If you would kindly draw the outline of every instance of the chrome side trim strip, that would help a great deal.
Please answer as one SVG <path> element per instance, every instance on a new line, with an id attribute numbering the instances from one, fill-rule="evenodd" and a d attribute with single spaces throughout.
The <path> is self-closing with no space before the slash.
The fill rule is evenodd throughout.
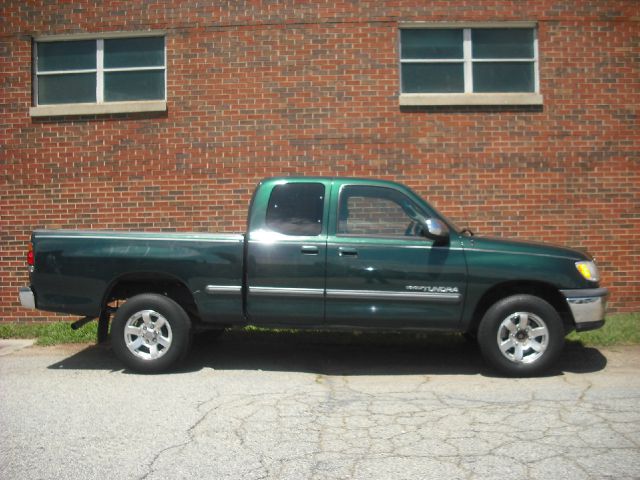
<path id="1" fill-rule="evenodd" d="M 256 295 L 274 295 L 286 297 L 320 297 L 324 296 L 324 289 L 304 288 L 292 288 L 270 287 L 249 287 L 249 293 Z"/>
<path id="2" fill-rule="evenodd" d="M 330 289 L 326 291 L 327 298 L 341 299 L 362 299 L 393 300 L 436 301 L 448 303 L 459 303 L 462 297 L 460 293 L 441 293 L 419 292 L 404 292 L 364 290 L 350 290 Z M 325 294 L 324 289 L 300 288 L 262 287 L 249 287 L 249 293 L 255 295 L 262 295 L 290 297 L 319 297 Z"/>
<path id="3" fill-rule="evenodd" d="M 396 299 L 400 300 L 437 301 L 449 303 L 456 303 L 460 302 L 462 296 L 458 293 L 441 293 L 419 292 L 404 292 L 365 290 L 347 290 L 329 289 L 327 292 L 327 298 L 343 298 L 347 299 L 352 298 L 363 298 L 385 300 L 392 300 Z"/>
<path id="4" fill-rule="evenodd" d="M 211 294 L 227 294 L 240 293 L 243 287 L 239 286 L 234 286 L 212 285 L 207 285 L 205 288 L 206 293 Z"/>

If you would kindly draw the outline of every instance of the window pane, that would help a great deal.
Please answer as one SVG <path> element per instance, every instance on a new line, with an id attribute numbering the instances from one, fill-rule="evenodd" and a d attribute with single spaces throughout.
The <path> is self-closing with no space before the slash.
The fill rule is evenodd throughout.
<path id="1" fill-rule="evenodd" d="M 105 72 L 104 77 L 104 97 L 105 101 L 157 100 L 163 100 L 165 95 L 164 70 L 158 71 L 139 71 L 117 72 Z"/>
<path id="2" fill-rule="evenodd" d="M 405 29 L 401 31 L 401 59 L 461 59 L 463 56 L 463 29 Z"/>
<path id="3" fill-rule="evenodd" d="M 523 29 L 472 29 L 472 54 L 473 58 L 487 58 L 491 59 L 506 58 L 533 58 L 533 29 Z"/>
<path id="4" fill-rule="evenodd" d="M 415 228 L 416 223 L 413 218 L 418 210 L 411 200 L 401 193 L 393 189 L 378 187 L 351 186 L 343 189 L 340 198 L 339 218 L 337 230 L 338 234 L 348 235 L 391 236 L 403 237 L 421 235 L 421 228 Z"/>
<path id="5" fill-rule="evenodd" d="M 104 41 L 104 68 L 110 68 L 144 67 L 151 66 L 164 66 L 164 37 L 143 37 L 141 38 L 113 39 L 108 39 Z"/>
<path id="6" fill-rule="evenodd" d="M 308 236 L 320 235 L 322 228 L 322 221 L 324 201 L 324 185 L 316 183 L 291 183 L 274 187 L 269 202 L 266 217 L 266 225 L 273 230 L 285 235 Z"/>
<path id="7" fill-rule="evenodd" d="M 65 70 L 96 69 L 96 40 L 90 40 L 88 41 L 41 42 L 37 43 L 37 68 L 39 72 Z"/>
<path id="8" fill-rule="evenodd" d="M 464 92 L 464 75 L 462 63 L 448 63 L 444 64 L 402 64 L 402 91 L 405 93 L 441 93 Z"/>
<path id="9" fill-rule="evenodd" d="M 532 92 L 535 90 L 534 79 L 534 66 L 533 62 L 512 63 L 502 62 L 473 63 L 473 88 L 474 92 Z"/>
<path id="10" fill-rule="evenodd" d="M 96 73 L 87 73 L 85 74 L 70 74 L 38 76 L 38 105 L 53 104 L 76 103 L 92 103 L 96 102 Z"/>

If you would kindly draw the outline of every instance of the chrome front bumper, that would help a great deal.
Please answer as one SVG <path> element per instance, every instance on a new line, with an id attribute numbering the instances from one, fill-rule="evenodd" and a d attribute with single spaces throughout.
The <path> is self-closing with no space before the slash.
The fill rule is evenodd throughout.
<path id="1" fill-rule="evenodd" d="M 574 319 L 577 332 L 596 329 L 603 326 L 606 308 L 606 300 L 609 293 L 606 288 L 598 288 L 596 289 L 561 290 L 561 292 L 565 297 Z"/>
<path id="2" fill-rule="evenodd" d="M 19 290 L 19 299 L 22 306 L 26 308 L 34 309 L 36 308 L 35 303 L 35 297 L 33 291 L 28 287 L 21 287 Z"/>

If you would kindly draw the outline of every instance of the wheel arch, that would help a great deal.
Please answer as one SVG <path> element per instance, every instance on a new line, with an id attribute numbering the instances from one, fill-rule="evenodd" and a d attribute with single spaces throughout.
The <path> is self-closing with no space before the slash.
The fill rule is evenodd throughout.
<path id="1" fill-rule="evenodd" d="M 177 277 L 167 273 L 151 272 L 135 272 L 121 275 L 112 280 L 106 290 L 101 303 L 101 310 L 104 311 L 111 302 L 124 300 L 140 294 L 151 293 L 163 295 L 173 300 L 184 309 L 192 320 L 197 322 L 200 318 L 198 307 L 193 294 L 184 282 Z"/>
<path id="2" fill-rule="evenodd" d="M 518 280 L 514 280 L 497 284 L 493 286 L 484 293 L 476 304 L 466 331 L 471 333 L 475 333 L 484 315 L 491 306 L 500 300 L 513 295 L 526 294 L 538 297 L 549 303 L 558 313 L 563 322 L 566 333 L 575 328 L 572 315 L 565 299 L 557 287 L 548 283 L 538 281 Z"/>

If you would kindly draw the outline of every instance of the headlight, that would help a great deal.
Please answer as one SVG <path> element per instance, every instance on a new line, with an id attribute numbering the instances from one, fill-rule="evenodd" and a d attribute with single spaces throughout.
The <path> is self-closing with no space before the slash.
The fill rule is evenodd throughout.
<path id="1" fill-rule="evenodd" d="M 580 261 L 575 263 L 577 269 L 583 277 L 587 280 L 594 282 L 598 282 L 600 279 L 598 270 L 595 262 L 591 261 Z"/>

